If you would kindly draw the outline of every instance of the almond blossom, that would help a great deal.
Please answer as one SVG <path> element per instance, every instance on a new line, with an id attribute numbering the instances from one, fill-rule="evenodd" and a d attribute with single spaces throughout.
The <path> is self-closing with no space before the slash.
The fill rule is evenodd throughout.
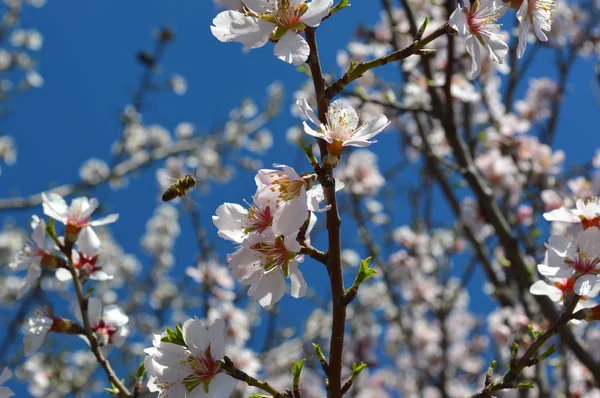
<path id="1" fill-rule="evenodd" d="M 99 299 L 93 297 L 88 300 L 88 309 L 87 313 L 91 329 L 98 340 L 100 347 L 109 344 L 113 344 L 118 347 L 122 346 L 129 332 L 127 324 L 129 320 L 128 316 L 116 305 L 111 305 L 103 306 Z M 73 312 L 78 321 L 83 324 L 82 314 L 78 305 Z M 84 335 L 80 335 L 84 340 L 88 341 Z"/>
<path id="2" fill-rule="evenodd" d="M 54 256 L 46 248 L 46 225 L 44 221 L 33 215 L 31 225 L 33 231 L 31 235 L 31 239 L 27 244 L 27 246 L 17 253 L 13 261 L 9 265 L 11 269 L 19 271 L 27 269 L 28 271 L 19 291 L 16 298 L 21 298 L 32 286 L 41 274 L 41 265 L 53 265 L 55 261 Z"/>
<path id="3" fill-rule="evenodd" d="M 228 398 L 238 382 L 222 371 L 217 361 L 223 358 L 225 354 L 225 324 L 223 320 L 218 320 L 210 327 L 206 328 L 198 318 L 187 320 L 181 328 L 184 345 L 162 341 L 166 333 L 159 335 L 154 335 L 153 347 L 143 350 L 148 355 L 145 359 L 145 368 L 150 376 L 147 386 L 150 392 L 158 392 L 160 397 L 189 397 L 202 398 L 206 397 L 219 398 Z"/>
<path id="4" fill-rule="evenodd" d="M 477 0 L 472 3 L 468 0 L 465 0 L 465 6 L 461 8 L 459 4 L 449 19 L 449 25 L 457 32 L 460 37 L 466 37 L 466 46 L 467 52 L 472 56 L 472 65 L 469 78 L 474 79 L 481 73 L 481 49 L 488 51 L 490 59 L 499 64 L 502 64 L 508 51 L 508 46 L 502 39 L 499 33 L 500 29 L 500 25 L 495 22 L 504 15 L 506 8 L 495 0 Z"/>
<path id="5" fill-rule="evenodd" d="M 242 0 L 248 12 L 244 13 L 237 10 L 223 11 L 214 18 L 211 30 L 214 36 L 222 42 L 229 42 L 234 41 L 242 43 L 246 48 L 251 49 L 262 47 L 270 39 L 277 42 L 274 49 L 275 56 L 285 62 L 300 65 L 307 61 L 310 51 L 308 44 L 300 34 L 306 27 L 317 27 L 328 14 L 333 4 L 333 0 L 313 0 L 309 3 L 305 0 Z"/>
<path id="6" fill-rule="evenodd" d="M 517 53 L 518 58 L 522 57 L 525 51 L 527 42 L 527 38 L 531 25 L 533 25 L 535 34 L 539 40 L 544 42 L 549 39 L 543 31 L 550 32 L 552 23 L 552 15 L 556 7 L 556 2 L 552 0 L 523 0 L 516 15 L 519 22 L 519 33 L 518 31 L 519 43 Z"/>
<path id="7" fill-rule="evenodd" d="M 323 124 L 317 117 L 315 113 L 304 98 L 300 98 L 296 103 L 301 112 L 317 127 L 317 130 L 312 129 L 305 121 L 303 124 L 305 133 L 320 139 L 325 140 L 328 144 L 328 151 L 334 156 L 339 157 L 346 146 L 366 147 L 375 142 L 370 140 L 378 134 L 390 124 L 386 116 L 381 114 L 371 119 L 366 123 L 359 126 L 359 117 L 355 109 L 349 104 L 343 100 L 337 100 L 332 102 L 329 106 L 327 113 L 327 123 Z"/>
<path id="8" fill-rule="evenodd" d="M 552 235 L 546 245 L 548 249 L 545 255 L 544 262 L 538 265 L 538 270 L 544 277 L 569 278 L 574 277 L 574 291 L 576 295 L 594 297 L 600 292 L 600 278 L 598 275 L 600 272 L 600 230 L 596 227 L 590 227 L 581 232 L 572 240 L 560 235 Z"/>
<path id="9" fill-rule="evenodd" d="M 592 226 L 599 227 L 600 217 L 600 203 L 598 202 L 598 198 L 590 198 L 585 200 L 581 199 L 577 199 L 575 204 L 576 208 L 572 209 L 563 207 L 544 213 L 543 216 L 547 221 L 554 221 L 580 224 L 585 228 Z"/>
<path id="10" fill-rule="evenodd" d="M 98 237 L 91 227 L 84 227 L 79 234 L 77 241 L 77 250 L 73 250 L 71 254 L 73 265 L 77 275 L 85 280 L 89 279 L 103 281 L 113 279 L 113 276 L 107 274 L 103 269 L 98 260 L 99 251 L 101 243 Z M 56 278 L 61 281 L 68 281 L 72 279 L 71 272 L 64 268 L 59 268 L 56 272 Z"/>
<path id="11" fill-rule="evenodd" d="M 98 202 L 95 198 L 89 199 L 86 197 L 79 197 L 72 200 L 70 206 L 67 206 L 66 201 L 59 195 L 51 192 L 42 194 L 44 214 L 68 226 L 70 225 L 78 229 L 88 226 L 100 226 L 115 222 L 119 219 L 119 214 L 111 214 L 102 218 L 91 221 L 91 214 L 98 208 Z"/>
<path id="12" fill-rule="evenodd" d="M 303 297 L 307 290 L 307 285 L 301 272 L 298 267 L 298 262 L 303 262 L 303 255 L 299 255 L 300 247 L 294 234 L 286 236 L 273 236 L 263 237 L 255 235 L 244 241 L 239 249 L 227 258 L 233 276 L 244 284 L 249 286 L 248 295 L 256 298 L 261 306 L 268 307 L 278 302 L 283 296 L 286 290 L 285 278 L 291 278 L 291 296 L 297 298 Z"/>

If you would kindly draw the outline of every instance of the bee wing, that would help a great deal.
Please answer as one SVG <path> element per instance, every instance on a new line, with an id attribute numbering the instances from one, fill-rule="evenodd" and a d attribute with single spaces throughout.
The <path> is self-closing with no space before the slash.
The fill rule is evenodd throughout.
<path id="1" fill-rule="evenodd" d="M 177 182 L 178 179 L 170 175 L 166 170 L 167 169 L 161 169 L 157 170 L 156 175 L 157 181 L 161 189 L 166 189 L 171 185 L 176 182 Z"/>

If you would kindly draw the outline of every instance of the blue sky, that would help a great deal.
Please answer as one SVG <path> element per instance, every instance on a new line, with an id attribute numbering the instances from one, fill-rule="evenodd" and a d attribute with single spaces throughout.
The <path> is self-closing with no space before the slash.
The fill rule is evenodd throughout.
<path id="1" fill-rule="evenodd" d="M 43 49 L 36 55 L 45 83 L 43 87 L 10 101 L 12 113 L 0 123 L 1 132 L 14 136 L 18 146 L 18 161 L 13 167 L 4 167 L 0 180 L 0 197 L 33 194 L 54 185 L 77 181 L 79 166 L 90 156 L 110 160 L 110 146 L 120 133 L 119 113 L 131 98 L 143 69 L 135 60 L 136 51 L 153 47 L 152 31 L 163 26 L 171 26 L 177 38 L 168 48 L 162 64 L 166 77 L 175 73 L 183 75 L 188 81 L 188 91 L 183 97 L 168 93 L 150 94 L 143 119 L 147 124 L 158 123 L 171 130 L 181 121 L 189 121 L 205 132 L 216 124 L 226 121 L 228 112 L 245 97 L 254 98 L 260 105 L 268 84 L 277 79 L 285 84 L 286 96 L 282 113 L 267 126 L 274 133 L 275 145 L 264 158 L 264 164 L 284 161 L 296 150 L 285 143 L 285 129 L 298 121 L 289 115 L 293 90 L 306 79 L 292 67 L 274 58 L 271 45 L 243 54 L 240 44 L 222 44 L 211 35 L 209 27 L 216 13 L 210 1 L 183 1 L 134 0 L 133 1 L 71 2 L 51 1 L 41 10 L 26 8 L 22 20 L 22 28 L 36 27 L 44 36 Z M 567 164 L 575 164 L 589 159 L 596 147 L 600 115 L 590 85 L 594 78 L 591 60 L 577 62 L 571 74 L 571 83 L 561 115 L 556 145 L 567 152 Z M 145 223 L 155 209 L 158 188 L 151 170 L 131 180 L 130 188 L 116 193 L 102 187 L 93 194 L 103 203 L 108 201 L 111 211 L 121 213 L 121 219 L 112 229 L 124 248 L 147 260 L 140 249 L 139 238 L 145 231 Z M 371 0 L 355 0 L 350 8 L 345 9 L 318 29 L 320 50 L 324 70 L 335 70 L 335 52 L 349 42 L 358 23 L 372 24 L 378 20 L 379 3 Z M 249 173 L 241 185 L 220 187 L 209 196 L 199 197 L 201 217 L 206 221 L 223 201 L 240 202 L 253 194 L 253 183 Z M 178 267 L 182 270 L 193 259 L 194 239 L 189 222 L 185 222 L 176 249 Z M 385 134 L 375 149 L 386 164 L 394 164 L 397 146 L 394 134 Z M 555 71 L 546 69 L 555 59 L 543 51 L 530 70 L 531 75 L 554 77 Z M 309 262 L 307 280 L 321 288 L 327 275 L 322 266 Z M 9 214 L 22 226 L 32 213 L 41 214 L 41 207 Z M 216 230 L 206 222 L 210 239 L 216 240 Z M 489 308 L 485 301 L 476 310 L 484 315 Z M 221 259 L 231 246 L 222 242 Z M 480 294 L 482 285 L 475 283 L 473 293 Z M 281 305 L 286 305 L 293 300 L 286 296 Z M 522 85 L 517 98 L 525 91 Z"/>

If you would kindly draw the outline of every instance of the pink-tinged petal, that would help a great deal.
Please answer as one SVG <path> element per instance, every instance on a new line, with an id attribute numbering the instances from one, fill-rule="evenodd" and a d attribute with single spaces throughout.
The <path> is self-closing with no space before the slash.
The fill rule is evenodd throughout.
<path id="1" fill-rule="evenodd" d="M 328 125 L 332 131 L 354 131 L 358 127 L 359 119 L 358 115 L 356 111 L 349 102 L 340 99 L 332 102 L 328 108 L 327 113 L 327 117 Z"/>
<path id="2" fill-rule="evenodd" d="M 223 319 L 217 319 L 212 326 L 208 328 L 207 334 L 211 349 L 211 354 L 214 359 L 220 359 L 224 357 L 225 353 L 225 345 L 224 341 L 225 331 L 225 323 Z"/>
<path id="3" fill-rule="evenodd" d="M 469 75 L 469 79 L 474 79 L 480 75 L 481 69 L 480 62 L 481 54 L 480 45 L 475 37 L 472 36 L 466 39 L 466 46 L 467 52 L 471 55 L 472 61 L 471 69 Z"/>
<path id="4" fill-rule="evenodd" d="M 534 283 L 530 288 L 530 293 L 534 295 L 545 295 L 549 297 L 552 301 L 557 302 L 563 299 L 563 294 L 561 290 L 556 287 L 548 284 L 544 281 L 540 280 Z"/>
<path id="5" fill-rule="evenodd" d="M 313 0 L 308 4 L 308 8 L 306 12 L 301 16 L 301 21 L 308 26 L 313 27 L 317 27 L 321 22 L 329 13 L 330 9 L 333 4 L 333 0 Z"/>
<path id="6" fill-rule="evenodd" d="M 457 7 L 451 15 L 449 19 L 449 26 L 458 32 L 459 37 L 467 37 L 470 33 L 468 24 L 465 12 L 461 8 L 458 4 Z"/>
<path id="7" fill-rule="evenodd" d="M 62 282 L 66 282 L 72 280 L 72 276 L 70 272 L 66 269 L 62 268 L 60 268 L 56 270 L 55 275 L 58 280 Z"/>
<path id="8" fill-rule="evenodd" d="M 42 193 L 43 205 L 44 214 L 56 220 L 65 223 L 68 211 L 68 207 L 65 201 L 60 195 L 51 192 L 49 193 Z"/>
<path id="9" fill-rule="evenodd" d="M 290 30 L 288 30 L 278 41 L 274 48 L 274 53 L 277 58 L 285 62 L 290 63 L 296 66 L 301 65 L 305 63 L 310 53 L 310 48 L 304 38 L 298 34 Z"/>
<path id="10" fill-rule="evenodd" d="M 88 226 L 83 228 L 77 238 L 77 243 L 79 250 L 83 253 L 85 257 L 90 258 L 94 257 L 98 253 L 100 248 L 101 242 L 99 238 L 92 228 Z"/>
<path id="11" fill-rule="evenodd" d="M 247 49 L 252 49 L 262 47 L 268 40 L 275 26 L 275 25 L 267 21 L 253 17 L 243 17 L 243 19 L 234 21 L 230 26 L 230 31 L 233 36 L 230 41 L 234 41 L 242 43 Z"/>
<path id="12" fill-rule="evenodd" d="M 358 139 L 367 141 L 379 133 L 388 126 L 390 122 L 385 115 L 381 114 L 376 117 L 370 120 L 356 131 L 352 137 L 353 141 L 354 140 Z"/>
<path id="13" fill-rule="evenodd" d="M 119 214 L 111 214 L 104 217 L 97 219 L 93 220 L 88 224 L 91 226 L 100 226 L 116 222 L 119 218 Z"/>
<path id="14" fill-rule="evenodd" d="M 31 265 L 28 270 L 28 272 L 17 294 L 17 299 L 21 299 L 31 288 L 34 283 L 38 279 L 41 274 L 41 267 L 38 265 Z"/>
<path id="15" fill-rule="evenodd" d="M 543 214 L 544 219 L 547 221 L 556 221 L 574 223 L 579 223 L 582 221 L 574 215 L 567 209 L 561 207 L 561 208 L 553 210 L 549 212 Z"/>
<path id="16" fill-rule="evenodd" d="M 286 290 L 286 284 L 281 272 L 277 271 L 275 272 L 271 272 L 267 274 L 263 274 L 260 280 L 258 281 L 255 293 L 255 297 L 262 307 L 268 307 L 278 302 L 283 296 Z"/>
<path id="17" fill-rule="evenodd" d="M 289 177 L 290 180 L 300 180 L 301 178 L 299 174 L 295 171 L 295 169 L 289 166 L 281 164 L 274 163 L 273 166 L 276 167 L 281 168 L 284 174 Z"/>
<path id="18" fill-rule="evenodd" d="M 34 231 L 33 231 L 31 236 L 33 241 L 39 249 L 44 249 L 45 247 L 46 235 L 46 225 L 44 221 L 45 220 L 40 220 L 40 221 Z"/>
<path id="19" fill-rule="evenodd" d="M 302 114 L 303 114 L 316 126 L 318 126 L 322 124 L 313 110 L 308 103 L 305 98 L 301 98 L 296 101 L 297 108 L 298 107 Z"/>
<path id="20" fill-rule="evenodd" d="M 307 285 L 304 278 L 302 273 L 299 269 L 297 263 L 291 263 L 289 266 L 289 272 L 291 283 L 291 296 L 295 298 L 305 297 L 307 290 Z"/>
<path id="21" fill-rule="evenodd" d="M 199 319 L 196 318 L 187 320 L 183 325 L 182 330 L 183 338 L 189 350 L 196 356 L 201 356 L 203 352 L 207 349 L 210 343 L 206 329 Z"/>
<path id="22" fill-rule="evenodd" d="M 247 8 L 257 14 L 268 13 L 270 13 L 274 10 L 269 0 L 242 0 L 244 4 L 245 4 Z"/>
<path id="23" fill-rule="evenodd" d="M 333 139 L 325 134 L 312 129 L 306 122 L 303 122 L 303 125 L 305 133 L 312 136 L 316 138 L 322 139 L 328 142 L 328 143 L 332 143 Z M 321 125 L 321 126 L 325 127 L 322 125 Z"/>

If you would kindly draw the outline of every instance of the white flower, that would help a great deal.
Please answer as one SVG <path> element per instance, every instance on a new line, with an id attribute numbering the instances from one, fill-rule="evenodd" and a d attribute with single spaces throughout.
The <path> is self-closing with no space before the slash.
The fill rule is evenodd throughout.
<path id="1" fill-rule="evenodd" d="M 11 391 L 8 387 L 2 386 L 7 380 L 11 378 L 13 374 L 12 373 L 8 367 L 5 367 L 0 375 L 0 398 L 8 398 L 15 395 L 12 390 Z"/>
<path id="2" fill-rule="evenodd" d="M 77 241 L 77 250 L 73 250 L 71 255 L 74 268 L 78 276 L 83 276 L 83 280 L 91 279 L 101 281 L 113 279 L 113 275 L 108 275 L 102 268 L 98 261 L 98 257 L 101 241 L 91 227 L 84 227 L 78 236 Z M 68 281 L 72 279 L 71 273 L 66 268 L 59 268 L 56 272 L 56 277 L 61 281 Z"/>
<path id="3" fill-rule="evenodd" d="M 187 82 L 185 78 L 183 76 L 179 75 L 173 75 L 169 80 L 169 85 L 175 94 L 180 95 L 184 95 L 187 91 Z"/>
<path id="4" fill-rule="evenodd" d="M 546 277 L 549 281 L 539 280 L 532 284 L 530 288 L 530 293 L 534 295 L 544 295 L 554 302 L 563 303 L 564 299 L 574 294 L 574 278 L 568 278 Z M 581 309 L 595 306 L 596 304 L 590 301 L 587 296 L 581 296 L 574 309 L 573 312 L 576 312 Z M 579 323 L 579 320 L 571 320 L 572 323 Z"/>
<path id="5" fill-rule="evenodd" d="M 338 157 L 346 146 L 366 147 L 377 141 L 369 141 L 390 124 L 386 116 L 381 114 L 371 119 L 365 124 L 359 125 L 359 118 L 354 108 L 349 104 L 342 100 L 337 100 L 331 103 L 328 108 L 326 125 L 321 123 L 312 109 L 304 98 L 300 98 L 296 103 L 301 112 L 317 127 L 316 131 L 309 127 L 307 123 L 303 121 L 304 131 L 310 135 L 325 140 L 329 145 L 329 152 Z"/>
<path id="6" fill-rule="evenodd" d="M 596 227 L 590 227 L 577 235 L 573 241 L 570 240 L 563 236 L 555 235 L 551 236 L 546 246 L 548 249 L 545 255 L 544 262 L 538 265 L 538 272 L 547 277 L 566 278 L 575 277 L 574 290 L 576 295 L 593 297 L 597 295 L 600 290 L 600 277 L 597 275 L 600 262 L 600 230 Z"/>
<path id="7" fill-rule="evenodd" d="M 16 254 L 15 259 L 8 265 L 14 270 L 28 270 L 27 274 L 20 288 L 17 298 L 21 298 L 31 287 L 41 274 L 41 264 L 44 259 L 51 255 L 46 249 L 46 225 L 44 221 L 33 215 L 31 225 L 33 231 L 31 235 L 31 239 L 28 243 L 26 247 Z"/>
<path id="8" fill-rule="evenodd" d="M 585 200 L 581 199 L 576 199 L 576 209 L 571 209 L 562 207 L 543 214 L 543 217 L 548 221 L 554 221 L 572 223 L 581 223 L 584 227 L 593 226 L 599 226 L 600 216 L 600 204 L 597 197 Z"/>
<path id="9" fill-rule="evenodd" d="M 214 225 L 219 229 L 218 234 L 222 238 L 230 240 L 237 243 L 241 243 L 249 234 L 253 233 L 263 235 L 267 235 L 272 234 L 272 228 L 274 208 L 275 203 L 271 204 L 266 196 L 257 197 L 253 203 L 247 209 L 238 204 L 232 203 L 225 203 L 216 210 L 216 215 L 212 216 Z"/>
<path id="10" fill-rule="evenodd" d="M 551 18 L 557 4 L 552 0 L 523 0 L 519 9 L 516 15 L 519 22 L 519 33 L 518 31 L 519 43 L 517 53 L 518 58 L 522 57 L 525 51 L 527 42 L 527 36 L 532 24 L 536 35 L 540 41 L 547 41 L 548 39 L 544 31 L 550 32 L 552 22 Z"/>
<path id="11" fill-rule="evenodd" d="M 223 11 L 214 18 L 211 30 L 214 36 L 222 42 L 229 42 L 234 41 L 242 43 L 246 48 L 251 49 L 261 47 L 271 38 L 277 41 L 274 51 L 276 57 L 286 62 L 301 66 L 306 60 L 310 52 L 308 44 L 299 33 L 304 30 L 306 26 L 314 27 L 318 26 L 323 18 L 328 15 L 330 9 L 333 4 L 333 0 L 313 0 L 309 3 L 304 0 L 242 0 L 249 12 L 245 13 L 235 10 Z"/>
<path id="12" fill-rule="evenodd" d="M 481 48 L 487 50 L 491 59 L 501 65 L 508 51 L 508 45 L 504 42 L 499 34 L 500 25 L 495 22 L 505 14 L 506 7 L 500 5 L 494 0 L 484 0 L 471 3 L 470 0 L 465 0 L 465 8 L 458 5 L 456 10 L 452 14 L 449 19 L 449 24 L 453 29 L 457 31 L 460 37 L 467 37 L 466 46 L 467 52 L 472 56 L 472 65 L 469 77 L 472 79 L 476 78 L 481 72 Z"/>
<path id="13" fill-rule="evenodd" d="M 42 193 L 43 205 L 44 214 L 66 225 L 73 225 L 78 228 L 86 226 L 99 226 L 108 224 L 117 221 L 119 216 L 118 214 L 111 214 L 105 217 L 91 221 L 91 214 L 98 208 L 98 202 L 95 198 L 89 199 L 85 197 L 74 198 L 69 207 L 64 200 L 59 194 L 51 193 Z"/>
<path id="14" fill-rule="evenodd" d="M 116 305 L 111 305 L 103 306 L 100 300 L 92 297 L 88 302 L 88 309 L 87 313 L 90 326 L 101 346 L 111 343 L 118 347 L 122 346 L 129 332 L 127 324 L 129 320 L 128 316 Z M 77 320 L 83 325 L 83 321 L 80 307 L 76 306 L 74 310 L 74 314 Z M 87 339 L 84 335 L 80 335 L 85 341 L 89 343 Z"/>
<path id="15" fill-rule="evenodd" d="M 255 181 L 257 185 L 257 192 L 254 200 L 262 203 L 264 201 L 277 209 L 273 215 L 272 228 L 274 235 L 289 235 L 297 232 L 308 218 L 308 198 L 306 186 L 307 181 L 303 178 L 291 167 L 284 165 L 275 165 L 273 166 L 282 168 L 282 170 L 264 169 L 259 170 L 255 177 Z"/>
<path id="16" fill-rule="evenodd" d="M 296 298 L 303 297 L 306 293 L 307 285 L 298 267 L 298 262 L 303 260 L 303 256 L 298 254 L 300 246 L 295 238 L 295 234 L 287 236 L 278 236 L 262 237 L 255 234 L 243 242 L 242 246 L 234 253 L 227 256 L 228 263 L 232 271 L 232 275 L 246 285 L 251 285 L 248 295 L 256 298 L 261 306 L 267 307 L 278 302 L 283 296 L 286 290 L 285 278 L 289 277 L 291 281 L 291 295 Z"/>
<path id="17" fill-rule="evenodd" d="M 205 262 L 199 262 L 197 267 L 187 267 L 185 271 L 186 275 L 192 278 L 197 283 L 208 283 L 210 287 L 215 283 L 225 289 L 230 290 L 234 288 L 235 284 L 233 279 L 230 274 L 229 270 L 225 267 L 221 265 L 214 259 L 211 259 Z"/>
<path id="18" fill-rule="evenodd" d="M 225 356 L 225 324 L 223 320 L 218 320 L 207 329 L 199 319 L 191 319 L 186 321 L 181 329 L 185 346 L 161 341 L 164 335 L 154 335 L 153 346 L 144 350 L 148 355 L 145 359 L 145 368 L 150 376 L 147 386 L 150 392 L 158 392 L 160 397 L 228 398 L 238 381 L 224 373 L 216 362 Z"/>
<path id="19" fill-rule="evenodd" d="M 46 311 L 39 309 L 34 311 L 33 316 L 28 318 L 23 328 L 26 333 L 24 340 L 24 354 L 27 356 L 34 354 L 41 346 L 47 334 L 53 326 L 54 322 L 53 316 Z"/>

